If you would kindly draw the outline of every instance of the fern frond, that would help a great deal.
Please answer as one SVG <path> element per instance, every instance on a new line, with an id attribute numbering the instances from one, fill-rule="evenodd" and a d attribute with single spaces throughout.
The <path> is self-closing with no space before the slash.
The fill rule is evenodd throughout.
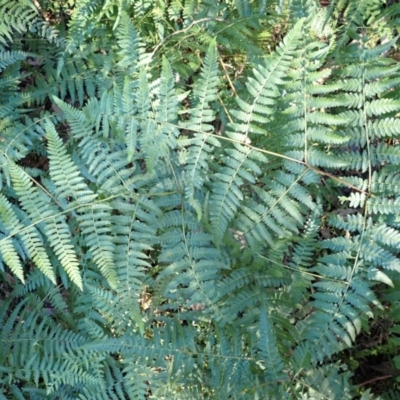
<path id="1" fill-rule="evenodd" d="M 20 259 L 20 255 L 18 253 L 15 249 L 16 245 L 9 237 L 2 234 L 0 238 L 0 251 L 2 260 L 7 264 L 15 276 L 23 282 L 25 282 L 23 267 Z"/>
<path id="2" fill-rule="evenodd" d="M 178 134 L 176 114 L 178 110 L 178 100 L 175 94 L 174 83 L 174 79 L 171 68 L 167 60 L 164 58 L 162 67 L 161 76 L 157 86 L 154 87 L 152 95 L 149 93 L 148 85 L 144 70 L 142 70 L 139 81 L 138 97 L 136 99 L 138 104 L 141 133 L 139 137 L 140 148 L 146 163 L 146 167 L 149 172 L 153 171 L 156 164 L 160 158 L 168 159 L 170 150 L 176 147 L 176 138 Z M 151 104 L 149 100 L 153 94 L 159 98 L 159 104 Z M 142 98 L 146 96 L 146 101 Z"/>
<path id="3" fill-rule="evenodd" d="M 92 130 L 94 123 L 91 119 L 87 118 L 86 113 L 75 108 L 54 96 L 53 100 L 62 111 L 64 113 L 67 120 L 70 125 L 73 134 L 75 138 L 80 139 L 86 136 Z M 90 116 L 93 118 L 93 115 Z"/>
<path id="4" fill-rule="evenodd" d="M 273 244 L 275 235 L 282 237 L 298 232 L 298 228 L 304 223 L 304 217 L 305 209 L 315 209 L 315 205 L 311 200 L 302 180 L 303 174 L 298 177 L 285 171 L 279 171 L 275 174 L 271 174 L 271 179 L 266 177 L 262 179 L 263 187 L 254 186 L 254 192 L 253 199 L 246 202 L 243 206 L 237 221 L 237 227 L 245 236 L 249 245 L 257 247 L 264 239 L 269 245 Z M 302 207 L 303 202 L 306 207 Z"/>
<path id="5" fill-rule="evenodd" d="M 249 134 L 265 134 L 265 126 L 268 122 L 271 108 L 279 94 L 278 86 L 283 84 L 282 78 L 290 67 L 290 63 L 294 56 L 299 37 L 302 21 L 300 21 L 288 34 L 274 56 L 267 60 L 265 66 L 260 65 L 253 71 L 256 78 L 249 78 L 247 87 L 254 102 L 248 103 L 241 99 L 237 100 L 241 111 L 233 115 L 241 122 L 232 124 L 227 132 L 228 136 L 235 140 L 244 142 L 249 141 Z M 217 245 L 222 238 L 229 223 L 233 218 L 243 198 L 242 188 L 247 180 L 250 185 L 255 183 L 254 177 L 261 173 L 259 162 L 265 162 L 265 158 L 261 154 L 257 153 L 242 145 L 235 144 L 235 148 L 225 150 L 225 155 L 222 159 L 223 167 L 217 170 L 215 177 L 218 181 L 218 185 L 212 185 L 210 215 L 211 223 Z M 257 233 L 258 239 L 270 241 L 270 235 L 258 224 L 267 217 L 263 213 L 262 206 L 256 207 L 253 203 L 249 202 L 245 209 L 244 218 L 238 229 L 245 232 L 255 225 L 264 232 Z M 264 222 L 279 235 L 283 235 L 282 229 L 278 227 L 270 217 Z M 278 208 L 272 207 L 271 211 L 281 224 L 284 219 Z M 262 214 L 261 218 L 256 214 Z M 288 207 L 287 203 L 284 208 Z"/>
<path id="6" fill-rule="evenodd" d="M 49 316 L 38 312 L 34 309 L 38 304 L 36 296 L 28 295 L 25 301 L 17 303 L 14 313 L 7 317 L 2 308 L 1 317 L 2 322 L 0 355 L 3 360 L 7 360 L 9 367 L 9 378 L 11 382 L 23 381 L 28 382 L 32 381 L 36 387 L 42 381 L 47 387 L 48 394 L 60 388 L 60 381 L 54 378 L 58 372 L 62 372 L 57 375 L 63 384 L 74 385 L 78 382 L 92 383 L 95 381 L 97 385 L 102 384 L 84 367 L 78 366 L 70 359 L 74 352 L 85 343 L 84 337 L 54 324 Z M 5 343 L 12 343 L 12 352 L 9 345 Z M 12 354 L 17 355 L 12 358 Z M 11 336 L 14 340 L 10 341 Z"/>
<path id="7" fill-rule="evenodd" d="M 283 79 L 287 72 L 294 57 L 296 48 L 298 44 L 300 32 L 303 22 L 301 19 L 286 36 L 282 43 L 277 48 L 275 54 L 266 60 L 265 65 L 259 65 L 253 71 L 255 77 L 248 79 L 247 88 L 255 102 L 250 104 L 241 99 L 237 100 L 241 111 L 232 113 L 241 123 L 233 125 L 237 133 L 234 137 L 245 142 L 250 134 L 264 133 L 266 131 L 258 126 L 258 124 L 264 124 L 269 121 L 268 117 L 272 112 L 270 106 L 274 105 L 279 94 L 278 85 L 283 85 Z"/>
<path id="8" fill-rule="evenodd" d="M 114 246 L 111 239 L 110 217 L 111 209 L 108 205 L 96 200 L 98 195 L 92 192 L 84 181 L 78 169 L 74 164 L 68 155 L 53 125 L 48 122 L 46 126 L 46 132 L 49 148 L 50 170 L 50 175 L 56 186 L 55 194 L 57 199 L 64 200 L 72 197 L 73 201 L 66 208 L 72 210 L 76 207 L 79 213 L 77 219 L 82 231 L 80 232 L 86 237 L 86 244 L 93 255 L 93 259 L 95 263 L 100 269 L 112 287 L 116 287 L 116 277 L 113 256 Z"/>
<path id="9" fill-rule="evenodd" d="M 72 244 L 70 240 L 71 233 L 68 226 L 60 213 L 59 209 L 51 204 L 48 197 L 36 189 L 26 173 L 17 166 L 10 164 L 11 174 L 16 192 L 19 196 L 22 206 L 29 216 L 30 220 L 35 224 L 37 223 L 39 227 L 43 226 L 43 230 L 61 264 L 65 269 L 72 280 L 82 289 L 79 268 L 79 264 Z M 55 283 L 55 277 L 53 271 L 51 274 L 45 274 Z"/>
<path id="10" fill-rule="evenodd" d="M 381 0 L 370 0 L 372 1 L 364 0 L 360 1 L 348 0 L 338 2 L 338 6 L 335 11 L 335 15 L 343 14 L 344 22 L 340 28 L 340 34 L 338 40 L 338 48 L 342 48 L 344 44 L 348 42 L 349 38 L 349 32 L 353 31 L 356 32 L 358 27 L 362 27 L 368 20 L 379 13 L 379 9 L 381 6 Z"/>
<path id="11" fill-rule="evenodd" d="M 163 249 L 159 257 L 161 263 L 166 265 L 157 278 L 159 290 L 162 290 L 162 296 L 172 299 L 175 304 L 182 304 L 186 309 L 196 304 L 200 304 L 205 308 L 209 307 L 213 302 L 210 297 L 214 297 L 214 292 L 211 288 L 218 278 L 221 270 L 227 268 L 224 260 L 216 249 L 212 246 L 212 236 L 199 230 L 198 222 L 188 210 L 184 223 L 181 214 L 175 213 L 173 220 L 171 222 L 171 226 L 161 238 L 163 245 Z"/>
<path id="12" fill-rule="evenodd" d="M 23 33 L 27 32 L 30 26 L 38 20 L 38 11 L 34 3 L 27 1 L 16 2 L 16 1 L 11 2 L 5 1 L 0 2 L 0 12 L 2 16 L 2 28 L 0 32 L 0 43 L 8 44 L 8 43 L 13 41 L 14 32 Z"/>
<path id="13" fill-rule="evenodd" d="M 182 126 L 189 131 L 190 139 L 179 141 L 185 148 L 182 155 L 182 162 L 186 164 L 186 169 L 187 177 L 185 187 L 185 196 L 191 206 L 195 209 L 199 219 L 201 219 L 202 213 L 200 202 L 195 198 L 195 189 L 202 189 L 208 170 L 208 164 L 205 158 L 213 151 L 214 147 L 220 147 L 219 141 L 208 133 L 213 132 L 213 126 L 209 123 L 213 122 L 214 118 L 210 103 L 217 99 L 217 90 L 219 83 L 218 73 L 217 54 L 215 42 L 212 42 L 209 47 L 200 73 L 200 77 L 194 85 L 189 121 L 183 123 Z"/>
<path id="14" fill-rule="evenodd" d="M 134 176 L 136 168 L 129 165 L 127 153 L 123 146 L 116 144 L 112 147 L 102 140 L 90 136 L 82 140 L 79 155 L 88 167 L 88 172 L 98 187 L 100 192 L 107 193 L 123 193 L 128 194 L 134 190 L 136 178 Z"/>
<path id="15" fill-rule="evenodd" d="M 277 350 L 276 340 L 272 324 L 267 313 L 266 307 L 262 307 L 260 311 L 259 343 L 262 368 L 265 369 L 265 373 L 266 381 L 278 382 L 285 379 L 286 375 L 283 371 L 285 365 Z"/>
<path id="16" fill-rule="evenodd" d="M 6 262 L 8 261 L 11 269 L 22 281 L 24 281 L 22 268 L 16 252 L 12 247 L 12 242 L 9 236 L 20 235 L 25 248 L 28 254 L 32 259 L 40 270 L 51 280 L 55 283 L 55 275 L 51 263 L 43 245 L 43 239 L 35 227 L 28 221 L 27 226 L 24 225 L 19 219 L 8 200 L 2 195 L 0 195 L 0 211 L 2 219 L 2 223 L 7 231 L 7 235 L 2 240 L 2 255 Z"/>
<path id="17" fill-rule="evenodd" d="M 131 76 L 133 76 L 135 72 L 139 71 L 140 66 L 143 62 L 143 54 L 144 56 L 143 46 L 136 30 L 127 14 L 123 12 L 117 28 L 117 41 L 120 48 L 118 54 L 120 58 L 117 65 L 121 68 L 127 68 Z"/>
<path id="18" fill-rule="evenodd" d="M 102 1 L 98 0 L 94 1 L 85 0 L 80 2 L 74 10 L 74 12 L 69 23 L 69 35 L 68 42 L 67 51 L 72 52 L 82 43 L 85 38 L 85 36 L 89 36 L 94 27 L 93 20 L 96 16 L 95 11 L 99 11 Z"/>
<path id="19" fill-rule="evenodd" d="M 298 390 L 300 390 L 310 399 L 317 397 L 326 400 L 326 399 L 339 400 L 350 400 L 352 397 L 351 385 L 349 383 L 351 379 L 351 372 L 346 370 L 346 367 L 344 367 L 338 363 L 331 363 L 321 367 L 321 368 L 316 371 L 312 369 L 305 371 L 296 386 Z"/>
<path id="20" fill-rule="evenodd" d="M 50 176 L 56 185 L 57 187 L 56 192 L 57 198 L 66 199 L 72 197 L 75 202 L 81 205 L 92 202 L 97 196 L 88 188 L 80 174 L 78 168 L 72 161 L 67 153 L 65 148 L 55 129 L 54 125 L 47 121 L 46 130 L 46 136 L 48 140 L 48 147 L 50 163 Z"/>
<path id="21" fill-rule="evenodd" d="M 255 183 L 254 175 L 260 174 L 261 170 L 255 161 L 261 162 L 265 160 L 263 156 L 247 147 L 237 144 L 234 148 L 225 150 L 226 155 L 223 160 L 224 164 L 213 176 L 212 193 L 210 197 L 210 219 L 216 245 L 219 245 L 229 224 L 237 211 L 243 199 L 243 194 L 241 188 L 244 184 L 245 180 L 251 183 Z"/>
<path id="22" fill-rule="evenodd" d="M 25 60 L 27 56 L 32 56 L 32 54 L 27 53 L 20 51 L 3 51 L 1 52 L 0 53 L 0 72 L 9 66 L 19 61 Z"/>

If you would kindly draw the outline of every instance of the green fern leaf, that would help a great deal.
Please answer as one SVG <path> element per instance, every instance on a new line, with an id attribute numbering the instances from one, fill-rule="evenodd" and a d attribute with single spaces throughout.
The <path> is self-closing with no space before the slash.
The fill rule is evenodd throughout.
<path id="1" fill-rule="evenodd" d="M 202 211 L 200 202 L 195 197 L 195 189 L 199 190 L 203 187 L 209 167 L 206 158 L 215 148 L 220 146 L 220 142 L 209 134 L 213 131 L 213 127 L 210 123 L 215 119 L 210 105 L 217 97 L 217 91 L 219 83 L 218 73 L 217 54 L 215 42 L 211 42 L 205 57 L 203 66 L 200 73 L 200 77 L 193 87 L 193 94 L 189 121 L 182 123 L 182 126 L 189 131 L 190 139 L 180 142 L 185 146 L 185 150 L 183 162 L 186 164 L 186 169 L 187 177 L 185 187 L 185 196 L 189 203 L 196 211 L 199 221 L 202 216 Z"/>
<path id="2" fill-rule="evenodd" d="M 16 192 L 19 196 L 22 206 L 28 214 L 32 222 L 40 226 L 43 225 L 43 229 L 53 249 L 61 264 L 70 276 L 80 277 L 79 264 L 72 244 L 70 240 L 71 233 L 64 219 L 57 208 L 50 203 L 48 197 L 39 193 L 25 172 L 21 170 L 17 165 L 10 164 L 11 174 Z M 80 278 L 74 282 L 82 289 L 82 284 Z M 46 274 L 55 284 L 55 277 L 52 271 L 50 277 Z"/>
<path id="3" fill-rule="evenodd" d="M 262 368 L 264 369 L 267 381 L 278 382 L 285 378 L 285 374 L 283 371 L 284 367 L 284 363 L 277 351 L 276 341 L 274 331 L 265 307 L 262 307 L 260 311 L 259 345 L 260 351 Z"/>
<path id="4" fill-rule="evenodd" d="M 17 255 L 16 251 L 12 249 L 12 242 L 9 237 L 19 234 L 27 252 L 40 270 L 51 280 L 55 283 L 55 275 L 48 256 L 43 245 L 43 240 L 37 229 L 28 222 L 26 227 L 21 223 L 8 200 L 2 195 L 0 195 L 0 212 L 4 226 L 7 230 L 8 235 L 2 239 L 3 258 L 10 263 L 10 267 L 15 274 L 24 282 L 22 267 Z"/>
<path id="5" fill-rule="evenodd" d="M 79 214 L 77 218 L 83 234 L 86 238 L 86 243 L 93 255 L 93 259 L 113 288 L 116 286 L 116 277 L 113 256 L 114 246 L 110 237 L 111 236 L 110 219 L 111 208 L 107 205 L 101 202 L 96 202 L 97 195 L 90 190 L 82 178 L 78 169 L 71 160 L 66 151 L 52 124 L 47 123 L 46 128 L 46 133 L 49 145 L 50 175 L 57 187 L 55 193 L 58 199 L 63 200 L 72 197 L 73 201 L 66 208 L 70 210 L 77 208 Z M 77 276 L 73 277 L 77 281 Z"/>

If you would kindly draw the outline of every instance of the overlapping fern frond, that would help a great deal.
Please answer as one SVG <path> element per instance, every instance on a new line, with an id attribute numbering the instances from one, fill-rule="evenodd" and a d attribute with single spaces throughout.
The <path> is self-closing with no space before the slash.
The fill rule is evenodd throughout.
<path id="1" fill-rule="evenodd" d="M 63 15 L 63 5 L 46 2 L 0 2 L 5 18 L 0 14 L 0 299 L 0 398 L 64 399 L 211 398 L 348 399 L 355 393 L 341 351 L 353 347 L 357 337 L 381 306 L 377 285 L 397 288 L 400 269 L 399 198 L 399 67 L 391 57 L 397 39 L 375 38 L 380 29 L 368 26 L 385 15 L 395 25 L 397 10 L 381 11 L 379 2 L 341 1 L 324 9 L 314 0 L 292 0 L 286 9 L 280 2 L 140 1 L 105 0 L 76 2 L 68 1 L 73 13 Z M 340 16 L 340 29 L 335 30 L 331 15 Z M 394 305 L 397 298 L 391 291 L 388 298 Z M 271 21 L 280 21 L 272 33 Z"/>

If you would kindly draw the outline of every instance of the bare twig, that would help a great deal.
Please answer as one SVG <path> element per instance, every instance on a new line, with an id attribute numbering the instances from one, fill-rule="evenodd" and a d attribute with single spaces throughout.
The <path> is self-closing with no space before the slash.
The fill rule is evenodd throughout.
<path id="1" fill-rule="evenodd" d="M 392 378 L 393 376 L 392 374 L 388 374 L 388 375 L 379 376 L 368 380 L 363 382 L 358 385 L 360 386 L 364 386 L 368 384 L 372 383 L 376 381 L 381 380 Z"/>

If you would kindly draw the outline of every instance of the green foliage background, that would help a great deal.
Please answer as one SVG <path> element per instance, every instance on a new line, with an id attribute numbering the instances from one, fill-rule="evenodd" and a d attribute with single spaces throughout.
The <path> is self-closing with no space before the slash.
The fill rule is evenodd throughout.
<path id="1" fill-rule="evenodd" d="M 399 113 L 400 67 L 397 61 L 399 4 L 378 0 L 284 1 L 146 0 L 0 0 L 0 399 L 379 399 L 397 399 L 395 372 L 399 369 L 400 299 L 400 241 L 399 196 L 400 182 Z M 384 392 L 373 394 L 376 388 L 353 378 L 358 339 L 380 318 L 391 321 L 386 333 L 393 378 Z"/>

